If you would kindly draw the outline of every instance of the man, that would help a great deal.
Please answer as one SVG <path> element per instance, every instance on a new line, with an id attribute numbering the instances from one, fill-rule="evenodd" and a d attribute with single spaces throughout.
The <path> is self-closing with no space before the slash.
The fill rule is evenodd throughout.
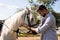
<path id="1" fill-rule="evenodd" d="M 37 12 L 42 16 L 43 16 L 43 20 L 42 18 L 41 23 L 38 27 L 39 28 L 35 28 L 25 27 L 32 30 L 36 32 L 41 34 L 41 40 L 59 40 L 57 39 L 56 28 L 56 21 L 53 15 L 52 16 L 52 12 L 51 14 L 44 5 L 40 5 L 38 8 Z"/>

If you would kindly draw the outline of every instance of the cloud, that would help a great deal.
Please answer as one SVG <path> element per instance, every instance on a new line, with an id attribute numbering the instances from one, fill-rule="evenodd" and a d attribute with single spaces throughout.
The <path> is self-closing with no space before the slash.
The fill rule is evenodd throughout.
<path id="1" fill-rule="evenodd" d="M 18 9 L 20 7 L 13 5 L 11 5 L 0 3 L 0 7 L 7 8 L 11 10 L 12 9 Z"/>

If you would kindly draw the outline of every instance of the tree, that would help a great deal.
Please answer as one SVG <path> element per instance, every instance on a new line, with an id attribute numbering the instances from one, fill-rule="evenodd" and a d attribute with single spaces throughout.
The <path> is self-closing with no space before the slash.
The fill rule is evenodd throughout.
<path id="1" fill-rule="evenodd" d="M 28 0 L 31 6 L 32 11 L 33 10 L 35 17 L 36 23 L 38 23 L 39 22 L 37 18 L 38 14 L 36 12 L 37 7 L 41 4 L 45 5 L 49 11 L 52 11 L 54 9 L 50 6 L 54 5 L 54 3 L 58 0 Z"/>
<path id="2" fill-rule="evenodd" d="M 56 24 L 58 28 L 60 25 L 60 13 L 55 13 L 57 12 L 53 11 L 52 12 L 56 19 Z"/>

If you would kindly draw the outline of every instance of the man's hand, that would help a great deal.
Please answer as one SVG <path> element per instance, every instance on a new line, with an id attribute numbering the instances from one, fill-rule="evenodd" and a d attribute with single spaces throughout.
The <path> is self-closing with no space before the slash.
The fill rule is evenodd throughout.
<path id="1" fill-rule="evenodd" d="M 36 32 L 36 28 L 31 28 L 31 30 Z"/>
<path id="2" fill-rule="evenodd" d="M 29 30 L 36 32 L 37 32 L 38 29 L 36 28 L 29 27 L 28 25 L 24 25 L 26 29 L 27 28 Z"/>
<path id="3" fill-rule="evenodd" d="M 31 28 L 27 25 L 24 25 L 25 28 L 29 29 Z"/>

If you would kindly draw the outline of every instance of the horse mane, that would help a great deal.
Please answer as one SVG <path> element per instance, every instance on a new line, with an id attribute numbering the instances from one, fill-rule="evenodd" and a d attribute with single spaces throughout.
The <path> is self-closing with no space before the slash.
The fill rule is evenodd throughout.
<path id="1" fill-rule="evenodd" d="M 20 9 L 18 10 L 11 15 L 7 18 L 4 20 L 6 20 L 17 13 L 21 12 L 25 10 L 27 13 L 26 9 Z"/>

